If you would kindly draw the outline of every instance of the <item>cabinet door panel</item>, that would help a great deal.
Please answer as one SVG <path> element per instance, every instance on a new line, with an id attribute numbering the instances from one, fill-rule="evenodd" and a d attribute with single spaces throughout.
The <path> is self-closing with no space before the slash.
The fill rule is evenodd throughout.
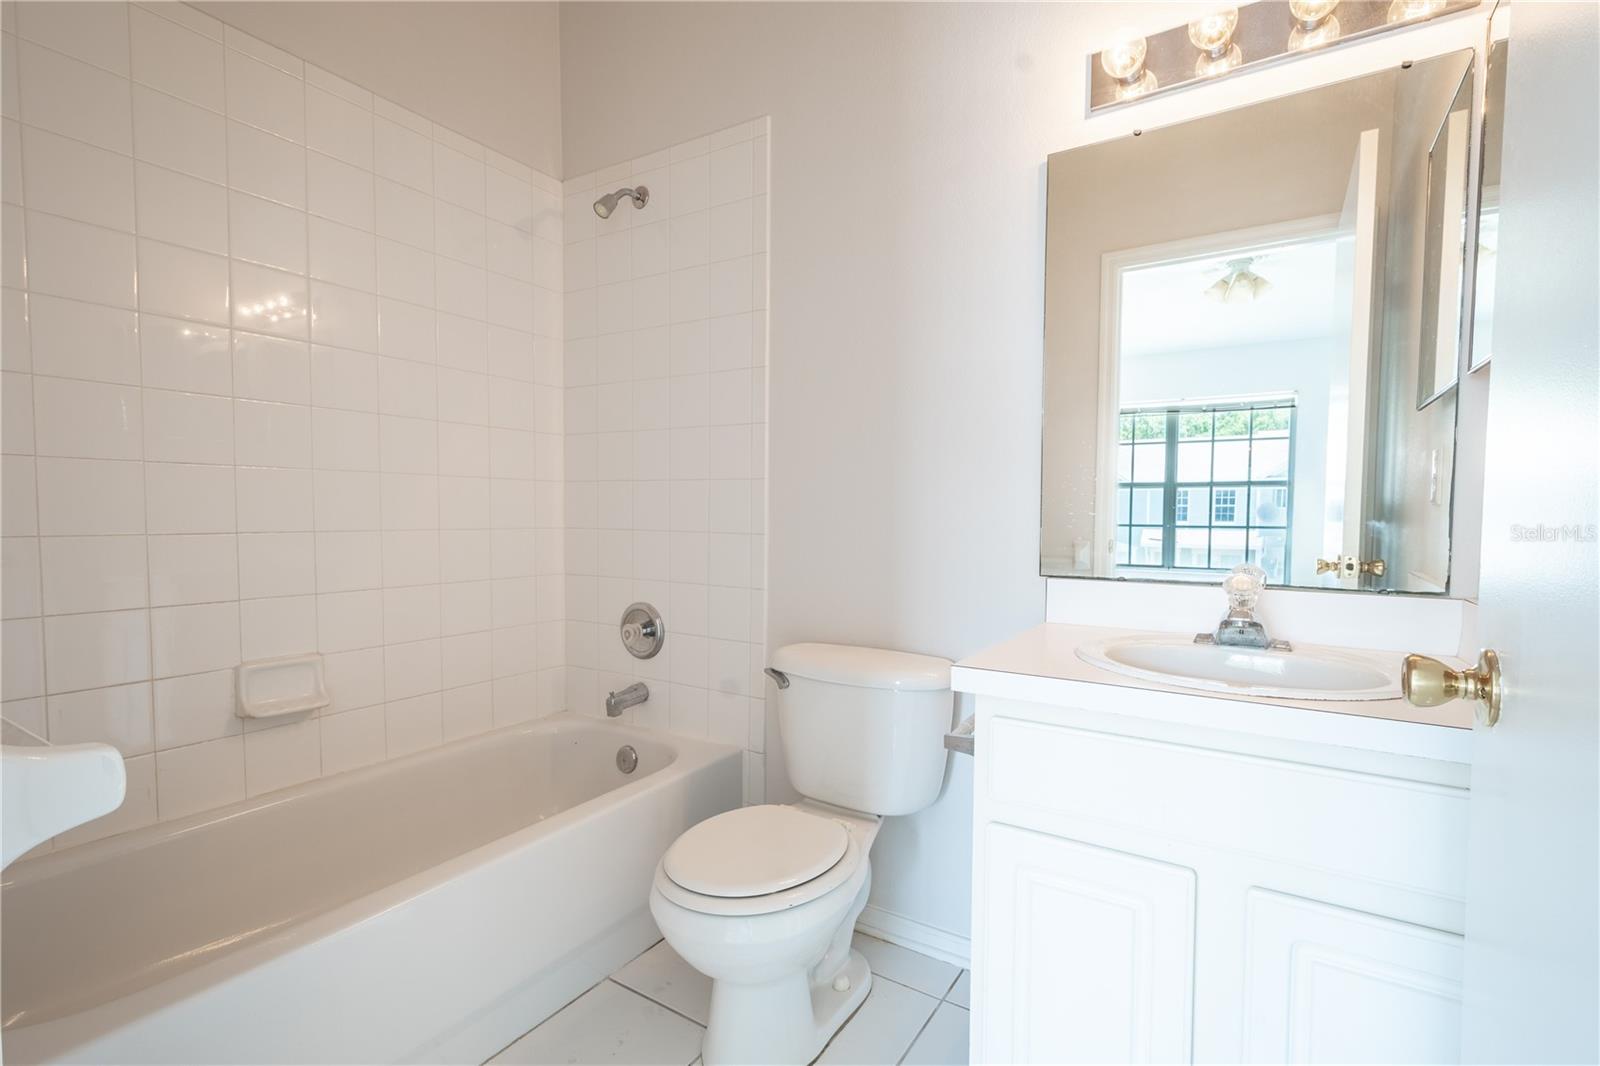
<path id="1" fill-rule="evenodd" d="M 1250 891 L 1247 904 L 1246 1059 L 1253 1062 L 1324 1063 L 1446 1063 L 1459 1061 L 1462 948 L 1461 936 L 1257 888 Z"/>
<path id="2" fill-rule="evenodd" d="M 983 958 L 986 1011 L 977 1052 L 983 1062 L 1046 1063 L 1181 1062 L 1191 1057 L 1195 876 L 1189 869 L 1003 825 L 987 827 L 986 950 Z"/>

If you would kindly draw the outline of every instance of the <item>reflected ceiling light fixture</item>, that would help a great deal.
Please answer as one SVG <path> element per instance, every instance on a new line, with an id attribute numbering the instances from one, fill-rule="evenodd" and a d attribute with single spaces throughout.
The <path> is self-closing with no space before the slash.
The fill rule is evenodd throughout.
<path id="1" fill-rule="evenodd" d="M 1308 51 L 1330 43 L 1338 39 L 1341 32 L 1340 21 L 1334 13 L 1340 0 L 1289 0 L 1289 10 L 1295 22 L 1288 39 L 1288 48 L 1293 51 Z"/>
<path id="2" fill-rule="evenodd" d="M 1196 77 L 1208 77 L 1228 71 L 1239 65 L 1242 60 L 1241 50 L 1232 40 L 1239 21 L 1239 9 L 1231 6 L 1217 9 L 1190 22 L 1187 29 L 1190 42 L 1202 53 L 1195 64 Z"/>
<path id="3" fill-rule="evenodd" d="M 1146 93 L 1157 87 L 1156 76 L 1146 68 L 1147 40 L 1129 31 L 1120 31 L 1117 43 L 1103 50 L 1100 54 L 1101 69 L 1117 83 L 1118 99 L 1129 99 Z"/>
<path id="4" fill-rule="evenodd" d="M 631 200 L 636 209 L 642 209 L 648 203 L 649 193 L 647 187 L 642 185 L 635 187 L 625 187 L 604 195 L 595 201 L 593 207 L 597 216 L 602 219 L 608 219 L 619 203 L 625 198 Z"/>
<path id="5" fill-rule="evenodd" d="M 1205 297 L 1221 303 L 1234 304 L 1253 302 L 1265 294 L 1272 286 L 1267 279 L 1251 269 L 1257 257 L 1243 257 L 1226 261 L 1226 274 L 1204 290 Z"/>

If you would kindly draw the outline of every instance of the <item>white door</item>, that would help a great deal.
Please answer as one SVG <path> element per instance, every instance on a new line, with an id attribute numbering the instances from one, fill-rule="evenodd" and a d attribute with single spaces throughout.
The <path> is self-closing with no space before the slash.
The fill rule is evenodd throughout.
<path id="1" fill-rule="evenodd" d="M 1363 512 L 1363 491 L 1366 457 L 1369 371 L 1373 321 L 1380 131 L 1372 128 L 1361 133 L 1340 220 L 1336 265 L 1335 307 L 1348 308 L 1348 317 L 1341 316 L 1330 368 L 1325 523 L 1322 554 L 1329 559 L 1359 555 Z M 1333 577 L 1338 587 L 1357 588 L 1360 575 Z"/>
<path id="2" fill-rule="evenodd" d="M 1600 1059 L 1600 924 L 1600 816 L 1600 698 L 1597 694 L 1597 480 L 1597 332 L 1600 157 L 1595 109 L 1600 58 L 1600 5 L 1517 3 L 1509 59 L 1484 513 L 1480 640 L 1500 652 L 1506 690 L 1500 723 L 1477 732 L 1472 781 L 1463 1051 L 1466 1061 L 1593 1063 Z"/>

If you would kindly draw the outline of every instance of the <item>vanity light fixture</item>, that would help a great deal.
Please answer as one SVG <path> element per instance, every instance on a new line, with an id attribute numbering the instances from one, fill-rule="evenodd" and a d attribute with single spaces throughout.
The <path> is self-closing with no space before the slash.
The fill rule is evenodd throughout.
<path id="1" fill-rule="evenodd" d="M 1124 32 L 1116 43 L 1100 52 L 1100 66 L 1104 72 L 1117 82 L 1119 99 L 1127 99 L 1147 93 L 1157 87 L 1156 77 L 1146 69 L 1147 42 L 1144 37 Z"/>
<path id="2" fill-rule="evenodd" d="M 1445 7 L 1447 0 L 1393 0 L 1387 11 L 1387 21 L 1391 24 L 1406 24 L 1433 17 Z"/>
<path id="3" fill-rule="evenodd" d="M 1205 289 L 1204 294 L 1212 300 L 1226 304 L 1234 304 L 1254 302 L 1273 286 L 1267 279 L 1251 269 L 1255 257 L 1242 257 L 1227 261 L 1225 275 Z"/>
<path id="4" fill-rule="evenodd" d="M 1120 34 L 1104 49 L 1089 55 L 1089 114 L 1320 50 L 1476 8 L 1484 0 L 1257 0 L 1251 3 L 1214 9 L 1186 23 L 1140 37 L 1138 30 Z"/>
<path id="5" fill-rule="evenodd" d="M 1238 7 L 1225 7 L 1211 12 L 1190 22 L 1187 28 L 1189 41 L 1202 53 L 1195 63 L 1195 76 L 1200 77 L 1211 77 L 1237 67 L 1242 61 L 1242 51 L 1232 40 L 1239 21 Z"/>
<path id="6" fill-rule="evenodd" d="M 1338 40 L 1342 31 L 1340 21 L 1334 13 L 1340 0 L 1289 0 L 1289 9 L 1296 23 L 1288 38 L 1288 46 L 1291 51 L 1300 52 L 1314 50 Z"/>

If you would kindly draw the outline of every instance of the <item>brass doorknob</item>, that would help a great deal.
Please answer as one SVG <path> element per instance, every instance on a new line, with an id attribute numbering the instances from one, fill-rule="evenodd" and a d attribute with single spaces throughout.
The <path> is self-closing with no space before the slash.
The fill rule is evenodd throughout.
<path id="1" fill-rule="evenodd" d="M 1405 656 L 1402 671 L 1402 690 L 1407 701 L 1418 707 L 1434 707 L 1456 699 L 1469 699 L 1478 703 L 1477 716 L 1487 726 L 1493 727 L 1499 720 L 1502 695 L 1501 674 L 1497 652 L 1486 649 L 1481 652 L 1476 669 L 1457 671 L 1432 658 L 1415 654 Z"/>

